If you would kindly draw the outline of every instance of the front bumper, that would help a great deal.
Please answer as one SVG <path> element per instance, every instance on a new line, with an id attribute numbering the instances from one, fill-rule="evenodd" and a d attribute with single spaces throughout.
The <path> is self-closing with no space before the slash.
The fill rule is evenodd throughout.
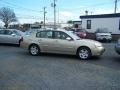
<path id="1" fill-rule="evenodd" d="M 95 39 L 103 41 L 101 40 L 107 40 L 111 41 L 113 39 L 110 37 L 98 37 Z"/>
<path id="2" fill-rule="evenodd" d="M 105 52 L 105 48 L 103 47 L 96 47 L 93 52 L 93 56 L 99 56 L 103 54 Z"/>

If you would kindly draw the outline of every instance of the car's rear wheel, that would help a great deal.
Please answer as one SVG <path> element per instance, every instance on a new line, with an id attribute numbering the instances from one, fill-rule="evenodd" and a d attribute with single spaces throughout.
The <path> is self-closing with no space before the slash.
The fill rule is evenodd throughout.
<path id="1" fill-rule="evenodd" d="M 78 51 L 78 57 L 83 60 L 86 60 L 90 58 L 92 54 L 91 55 L 91 50 L 89 48 L 85 47 L 81 47 Z"/>
<path id="2" fill-rule="evenodd" d="M 40 51 L 40 48 L 36 45 L 31 45 L 29 48 L 29 53 L 34 56 L 35 56 L 39 55 Z"/>

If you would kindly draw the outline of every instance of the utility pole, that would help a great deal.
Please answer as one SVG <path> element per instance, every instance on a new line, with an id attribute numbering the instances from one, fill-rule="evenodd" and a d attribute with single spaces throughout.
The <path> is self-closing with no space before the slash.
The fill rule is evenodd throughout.
<path id="1" fill-rule="evenodd" d="M 56 0 L 54 0 L 54 29 L 56 29 Z"/>
<path id="2" fill-rule="evenodd" d="M 56 0 L 54 0 L 52 4 L 51 5 L 54 9 L 54 29 L 56 29 Z"/>
<path id="3" fill-rule="evenodd" d="M 54 0 L 53 4 L 54 10 L 54 29 L 56 29 L 56 0 Z"/>
<path id="4" fill-rule="evenodd" d="M 115 6 L 114 13 L 116 13 L 117 9 L 117 2 L 119 1 L 115 0 Z"/>
<path id="5" fill-rule="evenodd" d="M 59 8 L 58 10 L 58 25 L 59 23 Z"/>
<path id="6" fill-rule="evenodd" d="M 42 8 L 44 9 L 44 27 L 45 29 L 46 21 L 45 23 L 46 19 L 45 21 L 46 17 L 46 12 L 47 14 L 46 9 L 46 7 Z"/>

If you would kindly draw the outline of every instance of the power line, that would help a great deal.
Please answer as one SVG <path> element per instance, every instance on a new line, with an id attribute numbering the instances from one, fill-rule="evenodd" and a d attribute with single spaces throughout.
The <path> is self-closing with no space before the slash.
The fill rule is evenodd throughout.
<path id="1" fill-rule="evenodd" d="M 23 19 L 36 19 L 37 20 L 41 18 L 28 17 L 18 17 L 16 18 Z"/>
<path id="2" fill-rule="evenodd" d="M 6 4 L 9 5 L 16 7 L 17 9 L 28 10 L 26 11 L 38 12 L 39 13 L 44 11 L 39 11 L 27 8 L 13 4 L 2 0 L 0 0 L 1 2 Z"/>
<path id="3" fill-rule="evenodd" d="M 28 15 L 26 14 L 16 13 L 16 15 L 29 17 L 40 17 L 38 16 Z"/>

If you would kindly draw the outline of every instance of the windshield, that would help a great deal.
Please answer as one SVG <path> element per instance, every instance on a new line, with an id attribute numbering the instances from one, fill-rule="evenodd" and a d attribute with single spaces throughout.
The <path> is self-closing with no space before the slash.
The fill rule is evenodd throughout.
<path id="1" fill-rule="evenodd" d="M 106 29 L 99 29 L 95 32 L 100 33 L 108 33 L 110 32 Z"/>
<path id="2" fill-rule="evenodd" d="M 76 34 L 71 32 L 67 32 L 69 36 L 70 35 L 73 39 L 78 40 L 82 39 L 76 35 Z"/>

